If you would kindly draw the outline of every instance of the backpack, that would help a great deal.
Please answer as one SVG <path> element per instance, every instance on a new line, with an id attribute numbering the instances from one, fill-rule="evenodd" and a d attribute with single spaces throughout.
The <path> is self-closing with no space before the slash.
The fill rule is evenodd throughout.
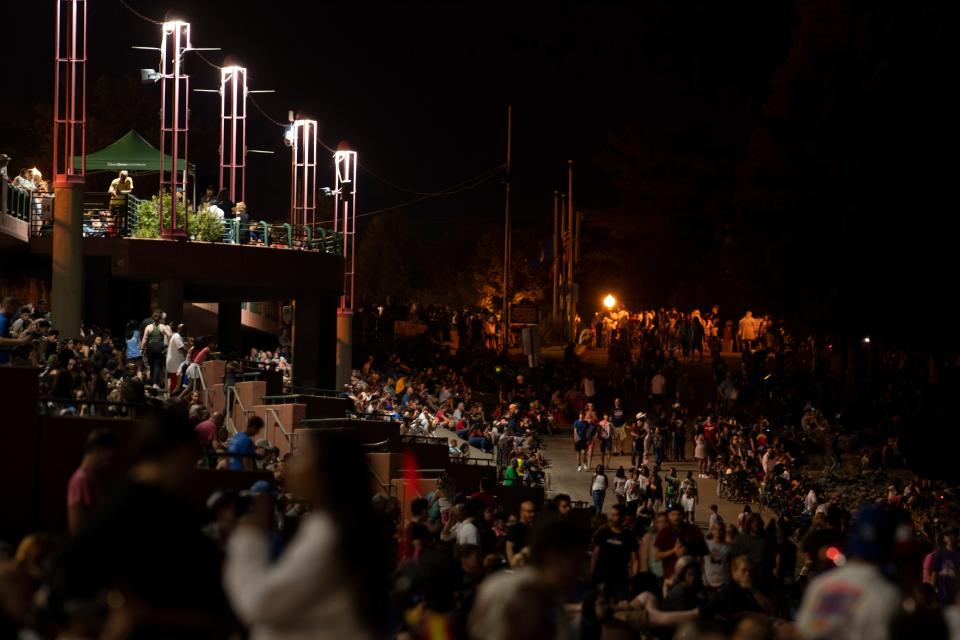
<path id="1" fill-rule="evenodd" d="M 159 328 L 159 323 L 154 323 L 151 332 L 147 339 L 147 345 L 146 345 L 148 354 L 156 356 L 162 354 L 165 348 L 163 332 Z"/>

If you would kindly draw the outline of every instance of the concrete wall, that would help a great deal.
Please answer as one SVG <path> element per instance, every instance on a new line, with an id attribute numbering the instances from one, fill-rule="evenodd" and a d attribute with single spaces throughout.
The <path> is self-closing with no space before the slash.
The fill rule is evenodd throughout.
<path id="1" fill-rule="evenodd" d="M 266 383 L 258 381 L 236 383 L 234 387 L 239 403 L 235 403 L 232 409 L 232 417 L 237 431 L 241 431 L 246 428 L 248 416 L 241 409 L 240 402 L 250 415 L 254 415 L 253 410 L 256 405 L 261 404 L 261 400 L 266 391 Z"/>

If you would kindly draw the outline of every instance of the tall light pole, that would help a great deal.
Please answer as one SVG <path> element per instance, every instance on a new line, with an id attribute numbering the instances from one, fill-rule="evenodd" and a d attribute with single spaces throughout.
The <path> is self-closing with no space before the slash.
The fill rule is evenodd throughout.
<path id="1" fill-rule="evenodd" d="M 557 324 L 558 282 L 558 268 L 561 263 L 558 257 L 558 235 L 559 231 L 558 216 L 558 205 L 559 195 L 558 191 L 554 191 L 553 196 L 553 232 L 552 236 L 553 250 L 553 258 L 551 274 L 552 278 L 551 317 L 551 323 L 554 330 Z"/>
<path id="2" fill-rule="evenodd" d="M 316 225 L 317 136 L 317 121 L 309 119 L 295 119 L 285 135 L 292 151 L 291 164 L 291 190 L 290 221 L 291 225 Z"/>
<path id="3" fill-rule="evenodd" d="M 245 201 L 245 193 L 247 98 L 248 93 L 246 68 L 241 66 L 223 66 L 221 70 L 220 94 L 221 100 L 220 157 L 219 189 L 228 189 L 230 202 Z"/>
<path id="4" fill-rule="evenodd" d="M 574 277 L 575 248 L 577 241 L 575 234 L 575 213 L 573 193 L 573 160 L 568 160 L 567 218 L 570 242 L 569 259 L 567 267 L 568 302 L 567 310 L 569 326 L 568 330 L 571 341 L 576 342 L 576 295 Z"/>
<path id="5" fill-rule="evenodd" d="M 511 218 L 511 163 L 512 128 L 512 104 L 508 108 L 506 166 L 505 185 L 504 256 L 502 295 L 503 344 L 502 349 L 505 354 L 509 348 L 510 312 L 509 284 L 511 263 L 511 235 L 512 231 Z"/>
<path id="6" fill-rule="evenodd" d="M 220 94 L 220 133 L 218 189 L 228 191 L 228 199 L 233 203 L 245 201 L 246 159 L 248 153 L 274 154 L 270 151 L 248 149 L 246 143 L 247 99 L 250 94 L 261 93 L 273 93 L 273 90 L 251 90 L 248 86 L 248 73 L 245 67 L 233 64 L 228 64 L 220 68 L 221 76 L 219 89 L 194 89 L 194 91 Z"/>
<path id="7" fill-rule="evenodd" d="M 51 307 L 58 326 L 68 336 L 79 335 L 82 316 L 83 261 L 82 242 L 82 207 L 85 176 L 85 105 L 87 0 L 57 0 L 55 35 L 55 74 L 53 131 L 54 227 L 52 253 L 52 286 Z"/>
<path id="8" fill-rule="evenodd" d="M 184 55 L 191 50 L 190 23 L 176 20 L 162 23 L 161 57 L 159 73 L 161 84 L 160 197 L 158 204 L 160 233 L 163 238 L 187 239 L 188 235 L 187 219 L 178 220 L 177 207 L 177 187 L 186 197 L 188 174 L 189 90 L 189 76 L 184 69 Z M 163 196 L 166 192 L 170 194 L 169 212 L 170 222 L 169 227 L 164 223 Z M 168 147 L 171 166 L 168 174 L 165 163 Z M 183 166 L 180 170 L 181 156 Z"/>
<path id="9" fill-rule="evenodd" d="M 341 234 L 344 267 L 343 290 L 337 316 L 337 365 L 336 378 L 337 390 L 341 390 L 350 380 L 352 369 L 352 319 L 354 308 L 355 280 L 355 244 L 356 196 L 358 157 L 355 150 L 340 149 L 334 153 L 335 175 L 334 204 L 334 230 Z"/>
<path id="10" fill-rule="evenodd" d="M 568 331 L 567 326 L 567 296 L 566 263 L 569 259 L 568 247 L 569 245 L 566 199 L 566 193 L 560 193 L 560 222 L 561 258 L 559 263 L 558 276 L 559 289 L 558 298 L 559 314 L 562 320 L 561 326 L 562 326 L 561 334 L 566 340 Z"/>

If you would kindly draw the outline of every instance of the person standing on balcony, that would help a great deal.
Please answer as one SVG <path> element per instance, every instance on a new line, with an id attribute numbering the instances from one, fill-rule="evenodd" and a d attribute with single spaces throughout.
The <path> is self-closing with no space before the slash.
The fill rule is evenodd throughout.
<path id="1" fill-rule="evenodd" d="M 126 170 L 121 170 L 117 178 L 113 179 L 108 189 L 108 193 L 110 196 L 110 211 L 115 223 L 125 233 L 129 231 L 126 216 L 128 196 L 133 190 L 133 182 Z"/>
<path id="2" fill-rule="evenodd" d="M 36 186 L 31 179 L 31 170 L 28 168 L 22 168 L 18 176 L 14 178 L 12 182 L 13 186 L 32 194 L 36 189 Z"/>
<path id="3" fill-rule="evenodd" d="M 133 182 L 129 175 L 127 170 L 121 170 L 117 178 L 113 179 L 109 187 L 108 192 L 111 197 L 111 207 L 115 202 L 118 204 L 124 204 L 126 200 L 125 196 L 133 191 Z"/>

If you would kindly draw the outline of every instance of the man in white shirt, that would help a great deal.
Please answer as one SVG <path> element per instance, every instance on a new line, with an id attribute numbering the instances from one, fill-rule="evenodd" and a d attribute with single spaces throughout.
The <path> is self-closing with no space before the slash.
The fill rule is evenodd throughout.
<path id="1" fill-rule="evenodd" d="M 480 517 L 484 508 L 484 503 L 478 499 L 470 499 L 466 505 L 466 516 L 461 522 L 456 534 L 457 546 L 470 545 L 481 546 L 479 530 L 475 523 L 476 518 Z"/>
<path id="2" fill-rule="evenodd" d="M 178 324 L 177 330 L 169 339 L 166 357 L 166 369 L 168 381 L 168 390 L 172 393 L 177 390 L 178 375 L 180 368 L 186 357 L 187 350 L 184 337 L 186 330 L 185 324 Z"/>
<path id="3" fill-rule="evenodd" d="M 740 341 L 742 351 L 748 351 L 752 350 L 753 345 L 757 337 L 757 319 L 753 318 L 752 311 L 748 310 L 739 322 L 737 336 Z"/>

